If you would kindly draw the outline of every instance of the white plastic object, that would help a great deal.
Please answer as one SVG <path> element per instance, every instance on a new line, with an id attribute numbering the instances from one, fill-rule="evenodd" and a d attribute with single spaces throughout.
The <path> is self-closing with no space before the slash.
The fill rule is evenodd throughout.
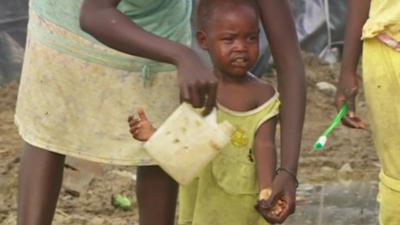
<path id="1" fill-rule="evenodd" d="M 166 172 L 180 184 L 185 185 L 189 183 L 197 176 L 199 175 L 201 171 L 220 151 L 230 140 L 234 128 L 227 120 L 217 125 L 216 118 L 216 109 L 210 115 L 204 118 L 190 105 L 186 103 L 182 103 L 162 125 L 157 130 L 152 136 L 143 146 L 147 151 L 155 160 L 164 171 Z"/>

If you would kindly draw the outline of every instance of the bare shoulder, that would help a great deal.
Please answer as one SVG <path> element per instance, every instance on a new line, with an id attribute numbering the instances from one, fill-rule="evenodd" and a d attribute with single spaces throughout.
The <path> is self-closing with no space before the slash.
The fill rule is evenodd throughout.
<path id="1" fill-rule="evenodd" d="M 252 95 L 259 104 L 260 105 L 266 102 L 277 94 L 277 92 L 275 88 L 269 83 L 254 76 L 253 79 L 251 90 Z"/>

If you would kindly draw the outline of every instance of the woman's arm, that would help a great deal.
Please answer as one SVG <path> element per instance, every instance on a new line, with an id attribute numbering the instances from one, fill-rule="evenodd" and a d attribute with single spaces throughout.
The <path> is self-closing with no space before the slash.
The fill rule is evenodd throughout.
<path id="1" fill-rule="evenodd" d="M 188 48 L 178 43 L 161 38 L 146 31 L 134 23 L 126 16 L 116 9 L 117 6 L 121 0 L 85 0 L 81 8 L 80 23 L 82 29 L 87 32 L 106 45 L 117 50 L 133 55 L 168 63 L 175 65 L 184 54 L 191 54 Z"/>
<path id="2" fill-rule="evenodd" d="M 357 117 L 355 115 L 355 98 L 358 91 L 357 72 L 357 68 L 361 52 L 361 47 L 362 43 L 361 39 L 362 33 L 362 28 L 368 17 L 370 5 L 370 0 L 351 0 L 349 1 L 346 25 L 342 63 L 336 97 L 336 106 L 338 110 L 344 102 L 347 102 L 349 106 L 349 113 L 342 120 L 344 125 L 354 128 L 365 128 L 365 124 Z"/>
<path id="3" fill-rule="evenodd" d="M 275 61 L 278 74 L 278 88 L 281 98 L 280 120 L 281 132 L 281 162 L 280 167 L 284 168 L 293 174 L 297 173 L 298 162 L 300 149 L 301 139 L 305 110 L 306 93 L 304 68 L 301 56 L 295 28 L 289 5 L 286 0 L 257 0 L 260 10 L 262 22 L 267 35 L 273 57 Z M 282 194 L 288 201 L 288 209 L 278 218 L 271 218 L 271 222 L 282 222 L 295 210 L 295 179 L 288 173 L 282 171 L 275 177 L 271 197 L 271 201 L 276 201 Z"/>
<path id="4" fill-rule="evenodd" d="M 144 30 L 133 22 L 116 8 L 120 0 L 85 0 L 81 8 L 80 23 L 82 29 L 87 32 L 106 45 L 117 50 L 133 55 L 151 59 L 172 64 L 177 66 L 179 76 L 181 96 L 184 101 L 187 101 L 198 107 L 206 106 L 206 114 L 215 106 L 217 80 L 211 72 L 193 50 L 181 44 L 159 37 Z"/>

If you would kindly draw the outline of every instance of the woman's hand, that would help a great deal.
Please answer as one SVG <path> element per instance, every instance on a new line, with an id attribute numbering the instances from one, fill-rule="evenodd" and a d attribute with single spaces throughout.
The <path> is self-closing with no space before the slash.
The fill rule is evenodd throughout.
<path id="1" fill-rule="evenodd" d="M 268 202 L 267 201 L 271 195 L 272 191 L 270 188 L 266 188 L 262 190 L 261 189 L 259 199 L 255 207 L 257 211 L 261 214 L 264 219 L 269 220 L 273 217 L 280 217 L 281 215 L 287 207 L 287 202 L 284 201 L 284 199 L 278 199 L 272 207 L 270 207 Z"/>
<path id="2" fill-rule="evenodd" d="M 347 103 L 349 107 L 349 112 L 343 117 L 342 122 L 345 126 L 352 128 L 361 129 L 365 129 L 366 125 L 360 118 L 356 116 L 355 111 L 356 111 L 355 107 L 355 103 L 356 97 L 358 93 L 358 85 L 357 78 L 358 76 L 355 72 L 350 74 L 341 74 L 340 79 L 337 88 L 337 92 L 335 100 L 335 104 L 338 111 L 340 110 L 341 106 L 345 103 Z"/>
<path id="3" fill-rule="evenodd" d="M 296 181 L 289 174 L 282 172 L 278 173 L 274 179 L 272 186 L 272 191 L 270 197 L 266 200 L 259 201 L 256 208 L 267 221 L 273 224 L 276 223 L 283 223 L 287 218 L 289 216 L 295 212 L 296 194 Z"/>
<path id="4" fill-rule="evenodd" d="M 210 113 L 215 105 L 217 88 L 217 80 L 210 69 L 206 67 L 202 59 L 190 48 L 179 43 L 158 36 L 148 32 L 136 24 L 129 18 L 116 8 L 121 0 L 84 0 L 81 10 L 80 19 L 80 25 L 82 29 L 104 44 L 114 49 L 133 55 L 175 65 L 178 71 L 179 77 L 180 90 L 182 101 L 186 101 L 196 107 L 205 107 L 204 114 Z"/>
<path id="5" fill-rule="evenodd" d="M 138 116 L 139 117 L 133 116 L 135 115 L 129 116 L 128 121 L 130 129 L 130 133 L 131 133 L 133 138 L 140 141 L 147 141 L 153 134 L 156 130 L 151 124 L 144 112 L 143 108 L 139 108 L 137 112 Z"/>
<path id="6" fill-rule="evenodd" d="M 176 64 L 179 76 L 179 83 L 181 96 L 181 100 L 187 102 L 191 104 L 195 107 L 204 107 L 203 115 L 206 115 L 210 113 L 216 104 L 217 88 L 218 83 L 217 79 L 210 69 L 206 66 L 202 59 L 194 52 L 191 50 L 187 50 L 178 60 Z"/>

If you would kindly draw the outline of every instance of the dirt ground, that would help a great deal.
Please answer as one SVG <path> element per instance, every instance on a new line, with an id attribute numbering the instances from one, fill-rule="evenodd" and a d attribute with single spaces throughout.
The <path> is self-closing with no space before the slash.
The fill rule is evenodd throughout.
<path id="1" fill-rule="evenodd" d="M 318 152 L 312 150 L 312 146 L 315 140 L 328 125 L 336 113 L 333 104 L 334 90 L 322 90 L 317 87 L 317 83 L 322 81 L 335 84 L 337 80 L 339 65 L 335 64 L 331 65 L 325 64 L 315 57 L 305 56 L 308 92 L 306 117 L 299 169 L 299 180 L 303 183 L 320 183 L 339 180 L 349 180 L 362 181 L 376 180 L 380 165 L 374 150 L 370 130 L 355 130 L 347 129 L 340 125 L 330 136 L 325 150 Z M 126 211 L 116 208 L 110 203 L 111 196 L 115 194 L 123 194 L 130 198 L 135 206 L 134 190 L 135 186 L 134 167 L 103 166 L 100 172 L 84 173 L 80 174 L 80 180 L 82 184 L 71 183 L 66 181 L 62 188 L 54 221 L 55 225 L 76 224 L 99 225 L 116 224 L 120 225 L 129 224 L 137 224 L 137 209 Z M 17 176 L 19 167 L 21 142 L 13 122 L 13 117 L 18 84 L 14 82 L 0 88 L 0 224 L 7 225 L 14 225 L 16 216 L 16 196 Z M 366 107 L 361 93 L 358 103 L 358 114 L 367 121 Z M 68 166 L 64 179 L 69 180 L 76 177 L 73 170 Z M 274 74 L 267 79 L 274 80 Z"/>

